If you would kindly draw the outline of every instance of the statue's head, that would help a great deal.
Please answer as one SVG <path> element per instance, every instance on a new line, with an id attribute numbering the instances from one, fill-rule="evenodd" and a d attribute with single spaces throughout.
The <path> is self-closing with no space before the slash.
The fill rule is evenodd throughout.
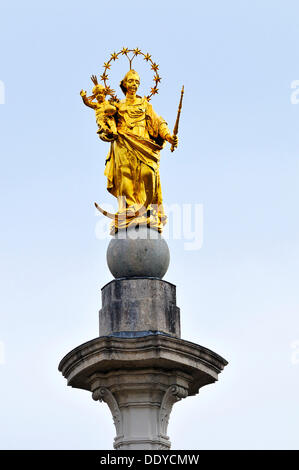
<path id="1" fill-rule="evenodd" d="M 130 91 L 136 93 L 138 88 L 140 84 L 140 78 L 138 73 L 134 70 L 129 70 L 121 82 L 120 81 L 120 86 L 124 94 L 126 95 L 128 91 Z"/>
<path id="2" fill-rule="evenodd" d="M 106 90 L 104 86 L 100 84 L 97 84 L 93 87 L 92 92 L 94 96 L 95 96 L 98 101 L 103 101 L 105 98 L 106 94 Z"/>

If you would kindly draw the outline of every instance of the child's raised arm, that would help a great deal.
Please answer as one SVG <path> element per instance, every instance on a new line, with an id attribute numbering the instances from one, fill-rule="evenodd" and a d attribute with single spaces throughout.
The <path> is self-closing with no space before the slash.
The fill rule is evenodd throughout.
<path id="1" fill-rule="evenodd" d="M 87 95 L 86 91 L 82 90 L 81 89 L 80 94 L 85 105 L 93 109 L 96 109 L 96 104 L 91 101 L 87 96 Z"/>

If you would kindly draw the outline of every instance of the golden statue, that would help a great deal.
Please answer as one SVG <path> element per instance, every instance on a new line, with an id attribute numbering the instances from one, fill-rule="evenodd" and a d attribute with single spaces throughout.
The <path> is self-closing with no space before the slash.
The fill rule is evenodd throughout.
<path id="1" fill-rule="evenodd" d="M 106 159 L 105 175 L 107 176 L 107 190 L 118 199 L 118 210 L 116 214 L 108 213 L 95 204 L 98 210 L 112 219 L 111 230 L 112 234 L 133 224 L 147 225 L 161 232 L 167 218 L 163 210 L 160 176 L 159 171 L 160 153 L 167 140 L 172 146 L 172 152 L 179 142 L 177 136 L 179 115 L 182 102 L 183 90 L 174 134 L 170 132 L 164 119 L 156 114 L 149 102 L 150 97 L 157 92 L 157 85 L 161 79 L 158 74 L 158 65 L 152 62 L 150 54 L 144 54 L 138 49 L 130 50 L 123 48 L 122 52 L 112 54 L 110 60 L 104 64 L 105 72 L 101 77 L 106 86 L 98 85 L 96 77 L 91 76 L 95 85 L 92 96 L 88 98 L 83 90 L 80 93 L 85 104 L 95 110 L 99 136 L 102 140 L 110 142 L 110 149 Z M 112 90 L 105 84 L 108 77 L 106 72 L 111 66 L 110 62 L 117 59 L 119 54 L 126 55 L 130 62 L 130 68 L 134 57 L 142 54 L 145 60 L 150 62 L 155 73 L 155 87 L 151 89 L 152 94 L 148 97 L 140 97 L 137 93 L 140 82 L 140 76 L 131 68 L 120 83 L 121 89 L 125 95 L 125 99 L 119 101 Z M 109 102 L 105 101 L 105 96 L 109 94 L 112 98 Z M 133 58 L 129 59 L 128 52 L 134 52 Z M 92 101 L 96 99 L 96 104 Z"/>

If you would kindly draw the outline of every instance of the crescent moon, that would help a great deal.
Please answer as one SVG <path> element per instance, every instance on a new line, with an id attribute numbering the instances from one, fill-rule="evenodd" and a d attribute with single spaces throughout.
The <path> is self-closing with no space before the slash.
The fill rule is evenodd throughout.
<path id="1" fill-rule="evenodd" d="M 118 219 L 123 219 L 127 218 L 128 219 L 136 217 L 140 217 L 146 213 L 147 212 L 147 208 L 144 207 L 144 206 L 139 210 L 134 213 L 135 214 L 129 215 L 126 214 L 122 215 L 114 214 L 104 210 L 95 202 L 94 204 L 97 210 L 103 214 L 105 216 L 113 220 Z"/>
<path id="2" fill-rule="evenodd" d="M 101 212 L 103 215 L 108 217 L 109 218 L 114 220 L 116 216 L 115 214 L 109 212 L 104 210 L 95 202 L 94 204 L 97 210 Z"/>

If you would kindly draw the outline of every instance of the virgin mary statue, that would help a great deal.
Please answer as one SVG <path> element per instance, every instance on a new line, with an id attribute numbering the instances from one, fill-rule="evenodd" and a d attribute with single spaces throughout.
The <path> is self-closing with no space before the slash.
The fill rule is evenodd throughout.
<path id="1" fill-rule="evenodd" d="M 126 98 L 116 104 L 117 110 L 115 117 L 117 128 L 117 138 L 112 142 L 106 161 L 105 174 L 107 178 L 107 190 L 118 199 L 118 210 L 110 228 L 112 234 L 133 224 L 147 225 L 161 232 L 166 220 L 162 203 L 162 195 L 159 170 L 160 152 L 167 141 L 177 147 L 177 137 L 171 134 L 164 119 L 156 114 L 148 100 L 136 95 L 140 82 L 139 74 L 133 70 L 129 70 L 120 84 Z M 100 133 L 100 137 L 106 140 L 104 135 Z"/>

